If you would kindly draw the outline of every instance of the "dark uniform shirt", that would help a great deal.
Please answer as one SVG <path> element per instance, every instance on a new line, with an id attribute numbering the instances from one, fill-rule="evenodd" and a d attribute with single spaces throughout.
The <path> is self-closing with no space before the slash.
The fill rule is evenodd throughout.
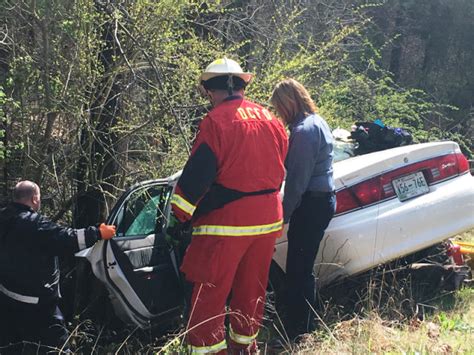
<path id="1" fill-rule="evenodd" d="M 12 203 L 6 207 L 0 210 L 0 292 L 10 298 L 20 302 L 34 304 L 44 304 L 51 303 L 59 298 L 59 275 L 58 256 L 71 254 L 93 245 L 101 237 L 97 227 L 89 227 L 85 229 L 74 229 L 63 227 L 49 220 L 25 205 L 17 203 Z"/>

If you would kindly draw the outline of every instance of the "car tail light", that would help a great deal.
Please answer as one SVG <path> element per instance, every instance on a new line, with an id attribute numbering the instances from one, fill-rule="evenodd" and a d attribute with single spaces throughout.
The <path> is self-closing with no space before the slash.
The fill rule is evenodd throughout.
<path id="1" fill-rule="evenodd" d="M 467 158 L 461 153 L 456 153 L 457 162 L 458 164 L 459 174 L 469 171 L 469 162 Z"/>
<path id="2" fill-rule="evenodd" d="M 392 198 L 396 195 L 392 184 L 392 180 L 401 176 L 422 171 L 428 185 L 431 185 L 459 175 L 469 171 L 469 165 L 468 161 L 462 153 L 453 153 L 408 165 L 385 173 L 369 179 L 353 186 L 338 191 L 336 195 L 337 201 L 337 205 L 336 214 L 344 213 L 383 201 Z"/>
<path id="3" fill-rule="evenodd" d="M 458 175 L 468 171 L 469 169 L 469 165 L 467 160 L 462 153 L 456 153 L 435 158 L 427 161 L 428 165 L 426 169 L 425 177 L 429 185 Z"/>
<path id="4" fill-rule="evenodd" d="M 382 199 L 383 195 L 383 190 L 380 181 L 380 177 L 376 177 L 366 181 L 360 184 L 355 185 L 352 189 L 357 198 L 362 206 L 371 204 L 378 201 Z"/>
<path id="5" fill-rule="evenodd" d="M 342 213 L 347 211 L 354 210 L 360 207 L 359 203 L 353 193 L 351 189 L 347 188 L 337 192 L 336 196 L 337 200 L 336 214 Z"/>

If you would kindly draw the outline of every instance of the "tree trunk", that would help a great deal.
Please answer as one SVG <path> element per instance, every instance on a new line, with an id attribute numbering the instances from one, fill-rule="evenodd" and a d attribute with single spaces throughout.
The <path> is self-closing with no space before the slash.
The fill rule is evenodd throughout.
<path id="1" fill-rule="evenodd" d="M 403 22 L 404 24 L 403 18 L 404 14 L 401 6 L 399 3 L 396 13 L 394 32 L 398 37 L 394 39 L 393 46 L 391 52 L 390 59 L 389 70 L 393 75 L 395 81 L 398 81 L 400 77 L 400 73 L 402 50 L 402 45 L 403 37 L 401 32 L 403 31 Z"/>
<path id="2" fill-rule="evenodd" d="M 112 131 L 121 108 L 119 99 L 122 88 L 120 83 L 122 75 L 114 73 L 115 65 L 114 59 L 120 54 L 117 48 L 114 36 L 114 25 L 111 20 L 104 24 L 103 31 L 104 48 L 98 57 L 104 69 L 103 79 L 101 84 L 96 91 L 95 99 L 91 106 L 88 126 L 83 128 L 81 134 L 81 144 L 83 152 L 78 164 L 76 177 L 78 189 L 74 220 L 77 227 L 83 227 L 105 221 L 108 213 L 106 201 L 106 197 L 114 194 L 115 187 L 118 180 L 117 175 L 118 167 L 115 142 L 118 138 Z M 101 4 L 97 2 L 96 7 L 98 11 L 105 11 Z"/>

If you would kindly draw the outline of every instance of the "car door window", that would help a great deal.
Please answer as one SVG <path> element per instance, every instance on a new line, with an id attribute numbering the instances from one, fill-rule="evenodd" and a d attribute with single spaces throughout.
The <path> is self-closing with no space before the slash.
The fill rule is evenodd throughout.
<path id="1" fill-rule="evenodd" d="M 183 301 L 183 296 L 173 249 L 162 232 L 166 217 L 169 212 L 169 204 L 173 189 L 170 184 L 161 182 L 151 182 L 150 184 L 142 185 L 133 188 L 122 197 L 110 216 L 109 221 L 117 226 L 116 237 L 106 244 L 106 253 L 103 261 L 106 274 L 106 282 L 116 297 L 122 300 L 115 306 L 118 314 L 138 314 L 138 318 L 149 319 L 164 313 L 179 309 Z"/>
<path id="2" fill-rule="evenodd" d="M 132 237 L 148 235 L 154 233 L 157 223 L 161 225 L 159 220 L 163 218 L 166 201 L 170 198 L 171 190 L 168 186 L 154 186 L 152 187 L 146 187 L 134 191 L 124 203 L 117 217 L 116 226 L 117 224 L 117 237 Z"/>

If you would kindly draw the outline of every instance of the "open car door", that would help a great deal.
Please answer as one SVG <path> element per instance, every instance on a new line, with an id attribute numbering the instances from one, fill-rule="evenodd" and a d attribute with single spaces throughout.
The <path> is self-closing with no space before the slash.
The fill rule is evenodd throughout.
<path id="1" fill-rule="evenodd" d="M 91 248 L 85 256 L 91 264 L 95 276 L 106 285 L 116 314 L 125 322 L 133 323 L 143 328 L 150 326 L 150 321 L 174 311 L 178 311 L 184 302 L 184 296 L 179 279 L 178 266 L 173 249 L 165 239 L 163 232 L 169 212 L 170 200 L 173 190 L 172 183 L 168 180 L 152 180 L 135 185 L 122 196 L 113 209 L 107 223 L 116 225 L 117 229 L 116 237 L 108 241 L 101 241 Z"/>

